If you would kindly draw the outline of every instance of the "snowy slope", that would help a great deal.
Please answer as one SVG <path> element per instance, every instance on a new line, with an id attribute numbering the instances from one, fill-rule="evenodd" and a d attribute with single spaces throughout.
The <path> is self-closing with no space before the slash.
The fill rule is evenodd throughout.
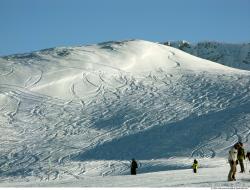
<path id="1" fill-rule="evenodd" d="M 108 42 L 89 46 L 52 48 L 31 53 L 4 57 L 0 58 L 0 124 L 1 130 L 0 145 L 0 174 L 3 185 L 10 180 L 35 180 L 47 182 L 51 180 L 61 181 L 73 177 L 79 179 L 83 176 L 92 176 L 121 175 L 129 173 L 129 160 L 133 157 L 140 160 L 144 160 L 140 170 L 144 173 L 164 171 L 170 169 L 184 169 L 189 167 L 190 162 L 185 166 L 178 164 L 178 159 L 195 157 L 214 158 L 225 158 L 229 147 L 238 141 L 242 141 L 248 149 L 250 129 L 250 72 L 229 67 L 193 56 L 175 48 L 141 40 L 132 40 L 119 42 Z M 162 164 L 154 164 L 153 159 Z M 160 159 L 168 159 L 162 163 Z"/>
<path id="2" fill-rule="evenodd" d="M 144 173 L 140 173 L 136 176 L 126 175 L 108 176 L 81 176 L 77 178 L 70 177 L 66 179 L 58 180 L 34 181 L 28 181 L 24 182 L 16 181 L 9 183 L 4 183 L 5 187 L 35 187 L 33 186 L 40 187 L 154 187 L 194 187 L 206 187 L 234 189 L 244 188 L 249 188 L 249 174 L 237 174 L 237 181 L 231 182 L 227 182 L 225 179 L 226 174 L 228 173 L 229 167 L 225 162 L 225 160 L 217 159 L 213 159 L 212 162 L 208 159 L 201 159 L 202 163 L 206 162 L 204 166 L 198 169 L 198 173 L 194 174 L 191 169 L 187 169 L 169 170 L 157 172 Z M 162 164 L 167 162 L 170 160 L 163 160 L 157 164 Z M 177 160 L 184 162 L 187 166 L 187 158 L 182 160 Z M 154 164 L 157 163 L 153 161 Z"/>
<path id="3" fill-rule="evenodd" d="M 186 52 L 199 57 L 225 65 L 241 69 L 250 70 L 250 43 L 236 44 L 225 43 L 213 42 L 200 42 L 196 44 L 193 44 L 186 41 L 177 41 L 173 42 L 166 42 L 163 44 L 168 45 L 180 49 Z"/>

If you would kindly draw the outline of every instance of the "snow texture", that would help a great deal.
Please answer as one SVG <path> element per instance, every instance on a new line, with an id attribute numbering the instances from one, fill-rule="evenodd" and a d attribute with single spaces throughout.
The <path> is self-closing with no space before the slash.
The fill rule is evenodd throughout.
<path id="1" fill-rule="evenodd" d="M 244 142 L 246 151 L 249 147 L 250 123 L 250 71 L 233 68 L 193 56 L 178 49 L 160 44 L 139 40 L 129 40 L 118 42 L 107 42 L 88 46 L 52 48 L 30 53 L 1 57 L 0 62 L 0 126 L 1 130 L 0 143 L 0 186 L 151 186 L 190 186 L 233 185 L 242 184 L 246 186 L 250 184 L 246 177 L 248 173 L 240 175 L 241 182 L 227 183 L 228 164 L 226 160 L 229 148 L 238 141 Z M 146 179 L 140 181 L 129 177 L 129 161 L 132 157 L 140 162 L 138 179 Z M 196 178 L 189 175 L 192 162 L 194 158 L 200 160 L 202 168 Z M 170 180 L 161 180 L 163 176 L 170 176 Z M 118 182 L 122 180 L 130 182 Z"/>
<path id="2" fill-rule="evenodd" d="M 179 49 L 196 56 L 212 61 L 220 63 L 224 65 L 241 69 L 250 70 L 250 43 L 236 44 L 225 43 L 215 42 L 200 42 L 196 44 L 192 44 L 186 41 L 177 41 L 169 42 L 171 41 L 167 42 L 162 43 Z"/>

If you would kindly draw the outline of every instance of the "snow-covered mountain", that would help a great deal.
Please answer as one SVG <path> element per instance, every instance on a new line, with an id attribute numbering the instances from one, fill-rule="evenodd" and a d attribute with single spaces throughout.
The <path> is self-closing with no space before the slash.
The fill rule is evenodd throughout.
<path id="1" fill-rule="evenodd" d="M 24 179 L 33 181 L 60 180 L 72 177 L 79 179 L 83 176 L 92 176 L 121 175 L 129 173 L 129 160 L 133 157 L 141 161 L 140 169 L 142 173 L 162 171 L 172 169 L 185 169 L 190 168 L 192 157 L 203 158 L 225 159 L 229 148 L 238 141 L 243 141 L 247 150 L 249 146 L 250 124 L 250 72 L 229 67 L 220 64 L 196 57 L 172 47 L 141 40 L 130 40 L 118 42 L 109 42 L 86 46 L 53 48 L 25 54 L 0 57 L 0 119 L 1 123 L 0 170 L 1 182 Z M 203 167 L 209 166 L 204 161 Z"/>
<path id="2" fill-rule="evenodd" d="M 250 43 L 236 44 L 225 43 L 215 42 L 201 42 L 194 44 L 190 43 L 186 41 L 177 41 L 169 42 L 171 41 L 167 42 L 164 42 L 163 44 L 180 49 L 186 52 L 199 57 L 225 65 L 241 69 L 250 70 Z"/>

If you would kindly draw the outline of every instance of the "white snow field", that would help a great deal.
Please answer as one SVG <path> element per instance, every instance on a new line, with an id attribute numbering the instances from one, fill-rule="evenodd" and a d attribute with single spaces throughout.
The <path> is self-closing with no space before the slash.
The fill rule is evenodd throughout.
<path id="1" fill-rule="evenodd" d="M 163 44 L 171 46 L 182 50 L 188 53 L 198 57 L 226 65 L 228 66 L 246 70 L 250 70 L 250 43 L 238 43 L 240 44 L 225 43 L 209 41 L 194 43 L 194 44 L 183 40 L 183 41 L 164 42 Z"/>
<path id="2" fill-rule="evenodd" d="M 250 149 L 250 71 L 232 68 L 193 56 L 175 48 L 142 40 L 129 40 L 118 42 L 109 42 L 86 46 L 53 48 L 30 53 L 0 57 L 0 68 L 0 186 L 67 186 L 90 187 L 131 187 L 135 186 L 148 187 L 198 186 L 202 187 L 225 186 L 250 187 L 250 173 L 237 174 L 237 182 L 227 182 L 227 176 L 229 169 L 227 161 L 227 154 L 230 147 L 238 141 L 244 142 L 246 150 Z M 138 176 L 129 176 L 129 162 L 132 157 L 139 161 Z M 200 167 L 195 176 L 190 168 L 194 158 L 198 159 Z"/>

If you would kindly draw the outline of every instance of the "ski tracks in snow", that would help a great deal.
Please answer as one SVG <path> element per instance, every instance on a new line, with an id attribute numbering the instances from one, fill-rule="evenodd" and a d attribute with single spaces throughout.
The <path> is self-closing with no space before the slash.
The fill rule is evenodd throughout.
<path id="1" fill-rule="evenodd" d="M 30 78 L 26 82 L 25 89 L 14 88 L 4 91 L 11 102 L 12 107 L 2 107 L 2 111 L 6 111 L 9 118 L 8 126 L 15 127 L 15 135 L 12 139 L 24 147 L 17 150 L 18 144 L 13 142 L 12 150 L 5 150 L 2 154 L 9 152 L 9 156 L 0 158 L 0 169 L 5 171 L 5 175 L 10 175 L 10 172 L 18 174 L 19 169 L 25 168 L 22 175 L 35 175 L 42 180 L 49 180 L 61 178 L 66 175 L 70 175 L 78 179 L 82 175 L 96 171 L 101 171 L 99 175 L 113 175 L 126 172 L 129 166 L 125 164 L 117 170 L 116 165 L 124 164 L 112 162 L 108 165 L 106 161 L 97 167 L 88 168 L 84 161 L 80 167 L 69 170 L 67 164 L 74 164 L 72 157 L 117 139 L 149 130 L 154 127 L 165 126 L 170 123 L 175 123 L 191 115 L 196 116 L 205 115 L 210 112 L 222 110 L 230 104 L 235 105 L 247 101 L 248 92 L 236 85 L 221 86 L 217 79 L 212 77 L 205 79 L 206 73 L 189 76 L 179 72 L 169 74 L 162 69 L 145 75 L 135 76 L 125 73 L 118 73 L 111 75 L 104 72 L 87 73 L 83 72 L 79 80 L 71 82 L 68 88 L 72 96 L 71 100 L 62 100 L 29 92 L 28 89 L 38 84 L 43 77 L 43 73 Z M 198 146 L 194 147 L 190 156 L 209 157 L 216 157 L 219 148 L 223 149 L 218 142 L 222 141 L 241 140 L 246 143 L 250 135 L 250 127 L 246 124 L 244 128 L 232 127 L 234 133 L 224 132 L 229 135 L 227 140 L 224 134 L 216 134 L 208 141 L 202 141 Z M 55 170 L 47 171 L 50 164 Z M 215 91 L 224 88 L 224 92 Z M 246 120 L 242 118 L 243 125 Z M 21 155 L 27 152 L 27 156 Z M 90 89 L 88 92 L 83 89 Z"/>
<path id="2" fill-rule="evenodd" d="M 39 74 L 30 76 L 25 83 L 24 87 L 29 89 L 33 87 L 41 81 L 43 76 L 43 71 L 39 69 L 38 70 Z"/>

